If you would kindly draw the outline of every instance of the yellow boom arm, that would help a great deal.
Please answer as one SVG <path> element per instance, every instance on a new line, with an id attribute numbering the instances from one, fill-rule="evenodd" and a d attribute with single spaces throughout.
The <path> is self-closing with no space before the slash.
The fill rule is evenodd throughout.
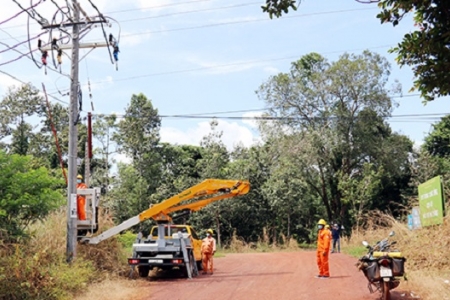
<path id="1" fill-rule="evenodd" d="M 169 214 L 176 211 L 183 210 L 197 211 L 209 204 L 216 201 L 245 194 L 249 192 L 250 186 L 249 181 L 228 180 L 212 179 L 208 179 L 176 195 L 157 204 L 152 205 L 150 208 L 114 227 L 95 237 L 89 238 L 83 238 L 81 242 L 87 242 L 91 244 L 96 244 L 129 228 L 147 219 L 152 218 L 158 221 L 166 220 L 170 220 Z M 180 205 L 183 201 L 194 200 L 191 203 Z"/>

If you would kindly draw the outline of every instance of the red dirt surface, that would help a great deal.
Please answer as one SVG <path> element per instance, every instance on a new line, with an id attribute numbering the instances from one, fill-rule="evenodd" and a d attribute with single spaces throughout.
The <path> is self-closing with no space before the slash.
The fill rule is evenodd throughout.
<path id="1" fill-rule="evenodd" d="M 327 279 L 319 279 L 314 277 L 317 273 L 315 252 L 303 251 L 299 252 L 256 253 L 240 254 L 229 254 L 224 257 L 214 259 L 214 275 L 200 275 L 193 279 L 177 278 L 177 274 L 159 273 L 151 275 L 147 280 L 147 285 L 140 290 L 141 300 L 195 300 L 236 300 L 243 299 L 247 300 L 310 299 L 324 300 L 328 299 L 339 300 L 374 300 L 380 298 L 380 292 L 370 294 L 367 285 L 367 281 L 362 272 L 358 271 L 355 266 L 356 259 L 343 254 L 330 254 L 330 269 L 331 277 Z M 397 291 L 391 291 L 392 300 L 408 300 L 407 296 L 400 296 L 405 292 Z"/>

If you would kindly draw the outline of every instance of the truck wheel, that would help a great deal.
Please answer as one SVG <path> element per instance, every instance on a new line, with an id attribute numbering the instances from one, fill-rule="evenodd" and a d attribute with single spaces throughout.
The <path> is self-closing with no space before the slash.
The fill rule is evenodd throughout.
<path id="1" fill-rule="evenodd" d="M 147 277 L 148 277 L 150 269 L 149 266 L 138 266 L 138 270 L 139 276 L 144 278 Z"/>

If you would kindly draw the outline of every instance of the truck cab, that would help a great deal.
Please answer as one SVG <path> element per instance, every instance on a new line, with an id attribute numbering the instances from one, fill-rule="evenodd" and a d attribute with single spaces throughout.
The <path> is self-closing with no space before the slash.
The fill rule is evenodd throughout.
<path id="1" fill-rule="evenodd" d="M 186 225 L 176 225 L 170 224 L 172 225 L 164 225 L 164 235 L 166 239 L 171 239 L 178 236 L 179 231 L 180 232 L 190 238 L 193 251 L 194 257 L 197 262 L 201 262 L 202 257 L 201 256 L 201 250 L 202 240 L 198 236 L 192 226 Z M 155 242 L 158 238 L 158 226 L 153 226 L 150 232 L 149 240 L 154 240 Z"/>

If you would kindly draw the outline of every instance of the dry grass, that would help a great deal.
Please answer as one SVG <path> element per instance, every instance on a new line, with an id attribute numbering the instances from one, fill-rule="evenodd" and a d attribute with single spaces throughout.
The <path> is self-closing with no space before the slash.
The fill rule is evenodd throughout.
<path id="1" fill-rule="evenodd" d="M 366 240 L 371 244 L 388 236 L 389 232 L 394 230 L 396 234 L 392 239 L 397 241 L 397 247 L 407 259 L 406 266 L 408 281 L 401 284 L 401 288 L 410 290 L 420 295 L 422 299 L 450 299 L 450 215 L 445 218 L 444 224 L 420 229 L 412 231 L 408 229 L 407 225 L 398 221 L 391 216 L 378 212 L 373 212 L 367 216 L 363 229 L 353 232 L 351 238 L 343 241 L 343 248 L 350 249 L 360 246 L 362 241 Z"/>
<path id="2" fill-rule="evenodd" d="M 119 275 L 127 271 L 127 266 L 123 248 L 116 238 L 112 238 L 96 246 L 78 245 L 78 255 L 74 263 L 68 265 L 65 260 L 66 246 L 66 211 L 63 209 L 48 216 L 44 223 L 35 223 L 30 229 L 32 238 L 19 244 L 0 247 L 0 299 L 72 299 L 74 295 L 85 289 L 91 282 L 101 281 L 111 275 Z M 110 219 L 105 218 L 101 223 L 102 230 L 113 225 Z M 1 274 L 9 274 L 7 277 Z"/>
<path id="3" fill-rule="evenodd" d="M 74 300 L 121 300 L 125 299 L 132 300 L 139 300 L 143 298 L 142 293 L 142 288 L 145 287 L 146 282 L 142 281 L 129 280 L 122 278 L 115 278 L 111 279 L 107 279 L 97 283 L 92 284 L 86 289 L 84 293 L 74 298 Z"/>
<path id="4" fill-rule="evenodd" d="M 224 247 L 224 252 L 239 253 L 245 253 L 266 252 L 289 251 L 297 251 L 301 249 L 297 241 L 292 237 L 288 240 L 283 234 L 280 235 L 281 243 L 270 243 L 270 239 L 266 229 L 267 228 L 263 228 L 263 232 L 261 238 L 255 243 L 251 242 L 247 243 L 243 238 L 236 235 L 236 231 L 234 231 L 230 242 L 227 246 Z"/>

